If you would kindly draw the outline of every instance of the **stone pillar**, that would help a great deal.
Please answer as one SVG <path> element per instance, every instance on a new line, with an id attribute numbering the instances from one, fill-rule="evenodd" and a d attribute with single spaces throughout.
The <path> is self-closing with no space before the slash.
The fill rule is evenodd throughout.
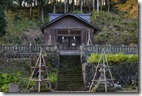
<path id="1" fill-rule="evenodd" d="M 8 85 L 9 90 L 7 91 L 10 92 L 19 92 L 20 91 L 19 84 L 11 83 Z"/>

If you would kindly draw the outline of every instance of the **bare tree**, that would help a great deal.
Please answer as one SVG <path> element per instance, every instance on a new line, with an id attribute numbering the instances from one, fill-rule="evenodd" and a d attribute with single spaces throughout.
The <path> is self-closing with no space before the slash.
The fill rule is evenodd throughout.
<path id="1" fill-rule="evenodd" d="M 97 12 L 99 12 L 99 0 L 97 0 Z"/>
<path id="2" fill-rule="evenodd" d="M 83 4 L 82 0 L 80 0 L 80 9 L 81 13 L 83 9 Z"/>
<path id="3" fill-rule="evenodd" d="M 110 10 L 110 0 L 108 0 L 107 4 L 108 2 L 108 13 Z"/>
<path id="4" fill-rule="evenodd" d="M 95 0 L 92 0 L 93 12 L 95 9 Z"/>
<path id="5" fill-rule="evenodd" d="M 75 0 L 72 0 L 72 11 L 76 10 L 75 9 Z"/>
<path id="6" fill-rule="evenodd" d="M 67 0 L 66 6 L 66 10 L 68 13 L 69 9 L 69 0 Z"/>
<path id="7" fill-rule="evenodd" d="M 100 11 L 102 11 L 102 0 L 98 0 L 100 1 Z"/>
<path id="8" fill-rule="evenodd" d="M 41 0 L 41 20 L 43 24 L 44 22 L 44 5 L 43 0 Z"/>
<path id="9" fill-rule="evenodd" d="M 30 5 L 30 16 L 32 16 L 32 2 Z"/>
<path id="10" fill-rule="evenodd" d="M 66 11 L 67 7 L 66 9 L 67 5 L 66 7 L 67 0 L 64 0 L 64 13 L 68 12 Z"/>
<path id="11" fill-rule="evenodd" d="M 54 8 L 53 9 L 53 13 L 56 13 L 56 0 L 53 0 Z"/>
<path id="12" fill-rule="evenodd" d="M 39 0 L 37 0 L 38 10 L 38 16 L 42 15 L 41 14 L 41 10 L 40 8 L 41 4 L 41 1 Z"/>

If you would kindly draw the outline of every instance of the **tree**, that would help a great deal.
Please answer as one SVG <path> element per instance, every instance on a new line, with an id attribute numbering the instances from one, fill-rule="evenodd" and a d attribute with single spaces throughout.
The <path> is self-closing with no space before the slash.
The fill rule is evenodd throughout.
<path id="1" fill-rule="evenodd" d="M 83 2 L 84 1 L 80 0 L 80 10 L 82 13 L 83 9 Z"/>
<path id="2" fill-rule="evenodd" d="M 93 0 L 92 2 L 93 8 L 93 12 L 95 9 L 95 0 Z"/>
<path id="3" fill-rule="evenodd" d="M 64 0 L 64 13 L 66 13 L 66 11 L 67 7 L 66 9 L 67 5 L 66 7 L 67 0 Z"/>
<path id="4" fill-rule="evenodd" d="M 99 12 L 99 0 L 97 0 L 97 12 Z"/>
<path id="5" fill-rule="evenodd" d="M 6 17 L 4 11 L 5 7 L 6 8 L 5 4 L 6 6 L 6 2 L 3 0 L 1 0 L 0 3 L 0 36 L 1 36 L 5 35 L 6 31 Z"/>
<path id="6" fill-rule="evenodd" d="M 56 13 L 56 0 L 53 0 L 54 8 L 53 9 L 53 13 Z"/>
<path id="7" fill-rule="evenodd" d="M 45 5 L 50 1 L 48 0 L 37 0 L 38 10 L 38 14 L 40 18 L 41 16 L 41 20 L 43 24 L 44 22 L 44 5 Z"/>
<path id="8" fill-rule="evenodd" d="M 44 8 L 43 5 L 44 7 L 44 2 L 45 1 L 41 0 L 41 20 L 43 24 L 44 22 Z"/>
<path id="9" fill-rule="evenodd" d="M 75 0 L 72 0 L 72 11 L 76 10 L 75 9 Z"/>
<path id="10" fill-rule="evenodd" d="M 124 16 L 129 17 L 134 19 L 138 19 L 138 1 L 136 0 L 118 0 L 117 3 L 119 4 L 116 5 L 118 10 L 121 11 L 126 12 L 128 13 Z M 120 2 L 121 2 L 121 3 L 120 4 Z"/>
<path id="11" fill-rule="evenodd" d="M 3 10 L 0 9 L 0 36 L 1 36 L 5 35 L 6 31 L 6 19 L 4 18 L 6 18 Z"/>

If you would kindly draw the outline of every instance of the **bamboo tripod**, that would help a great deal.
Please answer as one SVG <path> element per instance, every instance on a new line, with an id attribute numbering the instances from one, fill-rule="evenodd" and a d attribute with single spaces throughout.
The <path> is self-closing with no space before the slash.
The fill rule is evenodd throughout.
<path id="1" fill-rule="evenodd" d="M 99 59 L 98 63 L 96 67 L 95 73 L 90 86 L 89 89 L 89 91 L 91 91 L 93 86 L 94 86 L 95 81 L 97 84 L 95 85 L 99 84 L 97 85 L 101 84 L 104 84 L 105 90 L 105 92 L 108 92 L 107 85 L 108 81 L 111 81 L 113 85 L 113 86 L 115 90 L 114 83 L 114 79 L 111 72 L 110 67 L 107 60 L 106 56 L 105 51 L 106 50 L 102 49 L 102 53 Z M 99 70 L 100 74 L 100 77 L 98 79 L 96 78 Z M 110 76 L 110 80 L 109 77 L 108 79 L 106 75 L 107 71 Z"/>
<path id="2" fill-rule="evenodd" d="M 48 68 L 46 65 L 43 55 L 43 51 L 41 47 L 40 49 L 40 53 L 38 58 L 34 67 L 31 67 L 33 70 L 29 80 L 28 87 L 27 85 L 26 91 L 29 87 L 31 82 L 32 81 L 36 82 L 38 86 L 36 86 L 38 90 L 38 92 L 41 92 L 41 86 L 44 85 L 45 85 L 45 83 L 43 83 L 45 80 L 47 85 L 48 84 L 49 85 L 45 87 L 47 88 L 48 87 L 51 92 L 51 84 L 48 72 L 47 68 Z"/>

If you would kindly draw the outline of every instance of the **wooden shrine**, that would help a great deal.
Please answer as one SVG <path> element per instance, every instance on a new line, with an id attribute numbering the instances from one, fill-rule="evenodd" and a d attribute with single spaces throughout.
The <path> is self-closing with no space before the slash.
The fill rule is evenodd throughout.
<path id="1" fill-rule="evenodd" d="M 99 29 L 95 26 L 90 23 L 90 15 L 92 14 L 80 14 L 67 13 L 63 14 L 50 14 L 49 13 L 50 17 L 49 23 L 46 24 L 40 27 L 41 30 L 44 35 L 45 40 L 45 44 L 50 45 L 55 45 L 60 50 L 78 50 L 80 49 L 80 45 L 85 44 L 86 46 L 88 42 L 88 36 L 90 37 L 89 44 L 91 39 L 91 41 L 95 41 L 94 40 L 94 35 Z M 90 42 L 92 43 L 94 42 Z"/>

